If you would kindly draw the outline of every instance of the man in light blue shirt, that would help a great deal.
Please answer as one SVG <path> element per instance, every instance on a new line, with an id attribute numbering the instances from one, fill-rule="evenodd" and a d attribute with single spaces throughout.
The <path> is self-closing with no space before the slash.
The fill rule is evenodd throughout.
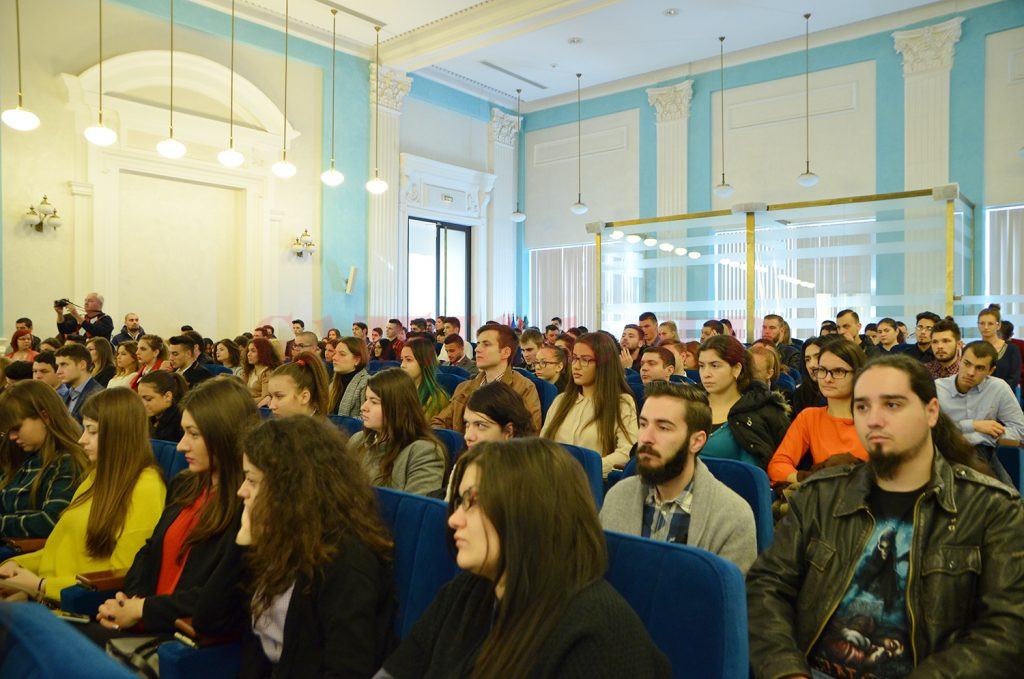
<path id="1" fill-rule="evenodd" d="M 998 379 L 988 379 L 995 367 L 997 356 L 994 348 L 986 341 L 975 341 L 965 347 L 957 374 L 936 380 L 937 393 L 941 410 L 957 423 L 964 436 L 990 464 L 1000 479 L 1012 486 L 1012 482 L 994 453 L 999 439 L 1024 440 L 1024 415 L 1018 402 L 1005 381 Z"/>

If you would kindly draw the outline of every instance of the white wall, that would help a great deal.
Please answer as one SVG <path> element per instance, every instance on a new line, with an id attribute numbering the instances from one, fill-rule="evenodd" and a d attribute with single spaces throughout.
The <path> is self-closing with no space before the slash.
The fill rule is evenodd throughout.
<path id="1" fill-rule="evenodd" d="M 1024 27 L 988 35 L 986 46 L 985 105 L 985 204 L 995 205 L 1024 202 L 1024 160 L 1017 153 L 1024 145 Z"/>
<path id="2" fill-rule="evenodd" d="M 407 153 L 474 170 L 487 171 L 487 152 L 488 136 L 487 123 L 428 103 L 411 97 L 406 97 L 402 108 L 400 141 L 401 151 Z"/>

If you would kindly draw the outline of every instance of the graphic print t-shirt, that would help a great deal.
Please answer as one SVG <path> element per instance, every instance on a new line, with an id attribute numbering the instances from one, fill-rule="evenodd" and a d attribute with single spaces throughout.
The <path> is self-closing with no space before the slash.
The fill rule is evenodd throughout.
<path id="1" fill-rule="evenodd" d="M 909 492 L 887 492 L 876 487 L 869 499 L 869 506 L 875 519 L 875 527 L 856 568 L 851 584 L 809 655 L 809 661 L 816 679 L 827 677 L 846 679 L 896 679 L 908 676 L 914 670 L 906 608 L 906 590 L 913 525 L 914 504 L 924 488 Z"/>

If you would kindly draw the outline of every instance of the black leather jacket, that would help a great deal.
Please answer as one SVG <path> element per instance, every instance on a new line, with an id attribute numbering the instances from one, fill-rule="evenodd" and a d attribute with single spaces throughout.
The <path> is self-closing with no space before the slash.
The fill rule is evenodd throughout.
<path id="1" fill-rule="evenodd" d="M 767 386 L 760 382 L 754 381 L 730 410 L 727 418 L 731 432 L 740 446 L 759 460 L 760 467 L 766 468 L 768 462 L 783 439 L 790 424 L 790 415 L 791 409 L 781 394 L 769 390 Z"/>
<path id="2" fill-rule="evenodd" d="M 953 465 L 936 452 L 931 481 L 916 503 L 907 590 L 907 612 L 916 678 L 1020 677 L 1024 665 L 1024 505 L 1016 491 L 963 465 Z M 807 656 L 847 590 L 875 523 L 867 505 L 873 482 L 869 465 L 848 465 L 825 470 L 808 479 L 790 500 L 790 511 L 778 525 L 773 545 L 761 554 L 747 575 L 751 663 L 757 679 L 772 679 L 793 675 L 810 675 Z"/>

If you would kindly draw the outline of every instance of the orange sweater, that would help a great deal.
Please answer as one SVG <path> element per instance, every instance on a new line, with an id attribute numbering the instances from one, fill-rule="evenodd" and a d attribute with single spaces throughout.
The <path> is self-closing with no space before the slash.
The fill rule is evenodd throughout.
<path id="1" fill-rule="evenodd" d="M 867 461 L 868 455 L 857 434 L 851 418 L 835 418 L 829 415 L 827 406 L 804 408 L 791 424 L 783 440 L 768 464 L 767 471 L 772 482 L 784 481 L 788 476 L 796 471 L 796 466 L 809 449 L 815 464 L 822 462 L 833 455 L 847 452 L 862 460 Z"/>

